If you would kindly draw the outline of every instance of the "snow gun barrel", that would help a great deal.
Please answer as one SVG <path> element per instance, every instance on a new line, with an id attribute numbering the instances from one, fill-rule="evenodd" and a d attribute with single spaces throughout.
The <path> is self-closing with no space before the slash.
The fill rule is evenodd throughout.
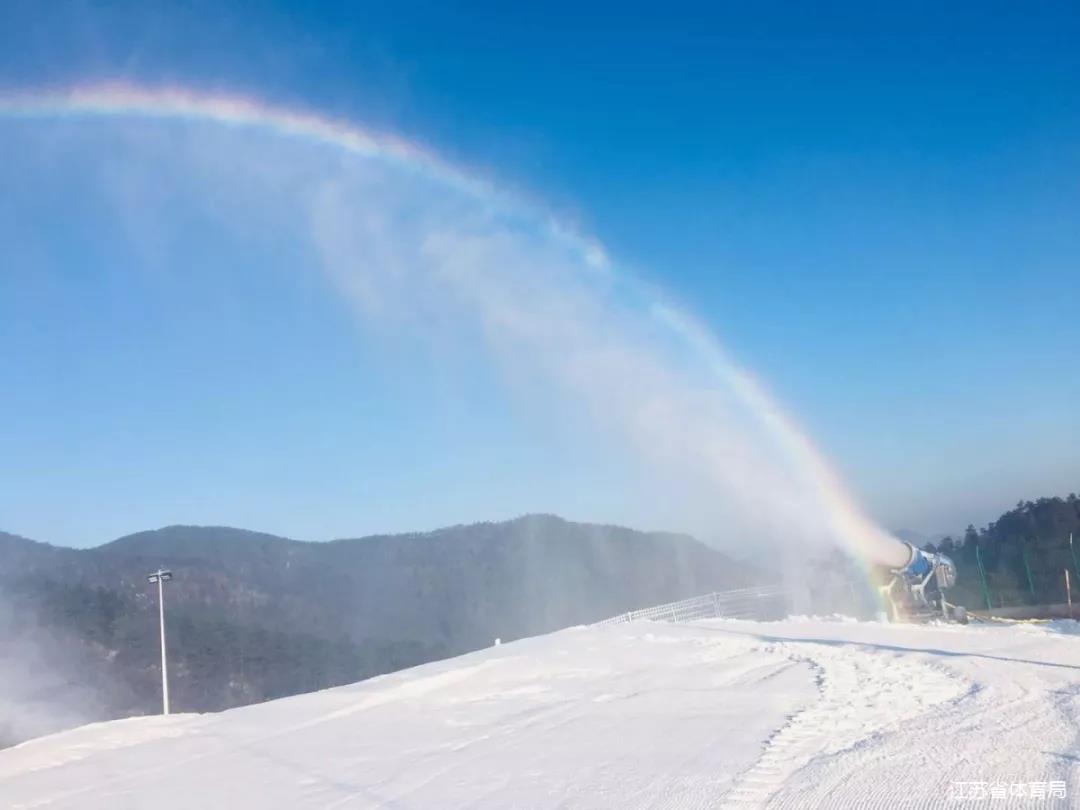
<path id="1" fill-rule="evenodd" d="M 938 584 L 941 588 L 949 588 L 955 583 L 956 575 L 955 566 L 949 558 L 943 554 L 924 551 L 909 543 L 881 532 L 875 538 L 872 549 L 872 554 L 875 562 L 895 574 L 911 580 L 923 580 L 933 572 L 937 572 Z"/>
<path id="2" fill-rule="evenodd" d="M 933 568 L 935 555 L 931 555 L 921 550 L 909 543 L 904 543 L 907 559 L 903 565 L 894 567 L 897 572 L 909 577 L 925 577 Z"/>

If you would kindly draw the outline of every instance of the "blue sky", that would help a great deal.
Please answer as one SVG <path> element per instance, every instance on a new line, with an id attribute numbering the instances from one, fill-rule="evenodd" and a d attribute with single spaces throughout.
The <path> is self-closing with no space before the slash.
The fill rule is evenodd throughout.
<path id="1" fill-rule="evenodd" d="M 1019 499 L 1075 491 L 1080 474 L 1077 282 L 1080 276 L 1080 15 L 1067 4 L 904 4 L 830 4 L 807 11 L 792 4 L 556 5 L 510 10 L 503 4 L 153 4 L 6 3 L 0 34 L 0 87 L 6 90 L 117 78 L 239 92 L 360 121 L 410 137 L 544 204 L 599 238 L 618 261 L 695 312 L 806 426 L 871 512 L 889 526 L 944 532 L 990 519 Z M 363 330 L 316 281 L 260 268 L 289 264 L 288 247 L 251 255 L 235 231 L 162 202 L 202 243 L 184 258 L 206 260 L 206 277 L 136 274 L 122 269 L 147 246 L 69 190 L 96 181 L 75 155 L 70 164 L 8 167 L 0 230 L 14 247 L 0 272 L 4 444 L 0 528 L 77 546 L 169 522 L 233 523 L 312 539 L 553 510 L 584 519 L 679 524 L 678 515 L 643 509 L 629 493 L 649 489 L 650 471 L 632 471 L 618 448 L 582 445 L 577 427 L 538 433 L 530 410 L 464 354 L 447 361 Z M 0 136 L 30 144 L 36 135 L 0 121 Z M 209 267 L 223 256 L 246 257 L 230 276 Z"/>

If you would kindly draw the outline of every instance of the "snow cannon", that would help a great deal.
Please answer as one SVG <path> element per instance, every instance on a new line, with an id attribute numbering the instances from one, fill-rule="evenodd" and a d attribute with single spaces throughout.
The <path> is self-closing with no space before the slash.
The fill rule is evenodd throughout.
<path id="1" fill-rule="evenodd" d="M 893 621 L 926 621 L 936 618 L 963 623 L 967 623 L 966 609 L 946 601 L 945 591 L 955 585 L 957 578 L 956 566 L 950 558 L 943 554 L 924 551 L 909 543 L 897 540 L 881 558 L 889 577 L 888 582 L 879 588 L 889 619 Z"/>

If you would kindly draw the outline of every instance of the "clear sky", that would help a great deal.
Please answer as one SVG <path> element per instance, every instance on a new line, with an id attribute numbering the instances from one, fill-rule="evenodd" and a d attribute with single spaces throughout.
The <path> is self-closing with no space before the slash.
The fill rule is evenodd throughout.
<path id="1" fill-rule="evenodd" d="M 1080 490 L 1080 14 L 1074 4 L 961 3 L 703 4 L 36 3 L 6 1 L 0 8 L 0 90 L 15 91 L 107 79 L 235 93 L 356 121 L 410 138 L 545 206 L 600 240 L 618 263 L 694 311 L 806 427 L 871 513 L 890 527 L 938 533 L 989 520 L 1019 499 Z M 78 546 L 174 522 L 227 523 L 314 539 L 552 511 L 576 518 L 684 527 L 675 512 L 641 507 L 650 473 L 626 473 L 624 456 L 606 444 L 581 442 L 584 426 L 541 432 L 535 412 L 465 353 L 448 360 L 364 329 L 311 277 L 286 273 L 292 242 L 247 249 L 244 233 L 181 203 L 157 202 L 190 241 L 166 262 L 159 254 L 178 238 L 116 224 L 97 198 L 101 166 L 124 162 L 109 133 L 98 130 L 62 159 L 35 146 L 55 131 L 0 120 L 1 181 L 0 328 L 0 529 Z M 137 272 L 156 261 L 184 273 Z"/>

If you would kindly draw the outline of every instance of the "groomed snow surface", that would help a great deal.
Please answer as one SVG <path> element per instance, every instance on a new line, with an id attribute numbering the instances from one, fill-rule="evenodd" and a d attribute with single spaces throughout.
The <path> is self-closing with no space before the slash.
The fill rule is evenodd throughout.
<path id="1" fill-rule="evenodd" d="M 1080 705 L 1080 637 L 1071 622 L 1040 625 L 918 627 L 812 619 L 769 623 L 715 620 L 683 625 L 644 623 L 566 630 L 343 687 L 216 714 L 139 718 L 84 727 L 0 751 L 0 806 L 22 808 L 561 808 L 729 808 L 1080 807 L 1078 712 Z"/>

